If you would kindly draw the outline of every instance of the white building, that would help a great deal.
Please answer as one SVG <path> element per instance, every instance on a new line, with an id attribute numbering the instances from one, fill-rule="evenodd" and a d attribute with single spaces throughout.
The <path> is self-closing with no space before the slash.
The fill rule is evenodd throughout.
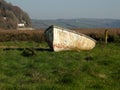
<path id="1" fill-rule="evenodd" d="M 18 26 L 18 28 L 24 28 L 25 26 L 25 24 L 24 23 L 20 23 L 16 26 Z"/>

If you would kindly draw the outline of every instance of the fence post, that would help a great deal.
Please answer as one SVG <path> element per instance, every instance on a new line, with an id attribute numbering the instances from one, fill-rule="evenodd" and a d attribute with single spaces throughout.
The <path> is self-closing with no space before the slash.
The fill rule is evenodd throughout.
<path id="1" fill-rule="evenodd" d="M 105 33 L 105 42 L 107 45 L 108 40 L 107 42 L 108 38 L 108 30 L 106 28 Z"/>

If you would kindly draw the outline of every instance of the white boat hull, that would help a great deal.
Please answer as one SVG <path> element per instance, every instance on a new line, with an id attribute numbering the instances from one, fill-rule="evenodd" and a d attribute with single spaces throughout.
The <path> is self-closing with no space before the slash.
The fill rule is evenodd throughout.
<path id="1" fill-rule="evenodd" d="M 79 33 L 76 32 L 71 30 L 55 26 L 50 26 L 47 30 L 46 28 L 45 35 L 48 43 L 52 50 L 53 49 L 54 51 L 58 51 L 73 50 L 78 50 L 76 51 L 81 50 L 90 50 L 94 48 L 96 43 L 97 42 L 93 39 L 83 34 Z"/>

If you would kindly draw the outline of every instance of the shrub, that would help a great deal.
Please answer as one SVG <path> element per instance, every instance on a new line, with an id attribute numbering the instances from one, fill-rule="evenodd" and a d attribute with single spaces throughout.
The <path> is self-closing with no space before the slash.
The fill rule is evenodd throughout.
<path id="1" fill-rule="evenodd" d="M 40 42 L 44 42 L 45 41 L 44 38 L 43 32 L 45 31 L 42 30 L 32 30 L 34 31 L 26 30 L 24 31 L 20 30 L 22 31 L 18 30 L 0 30 L 0 42 L 13 41 L 31 41 Z"/>

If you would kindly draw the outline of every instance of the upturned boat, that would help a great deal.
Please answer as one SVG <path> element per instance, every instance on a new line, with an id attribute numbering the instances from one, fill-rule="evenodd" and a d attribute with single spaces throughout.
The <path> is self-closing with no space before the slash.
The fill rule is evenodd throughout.
<path id="1" fill-rule="evenodd" d="M 78 50 L 76 51 L 83 50 L 90 50 L 94 48 L 96 44 L 96 40 L 95 40 L 92 38 L 84 34 L 76 32 L 76 31 L 60 27 L 53 25 L 52 25 L 45 30 L 45 34 L 46 40 L 48 44 L 52 50 L 57 52 L 58 51 L 73 50 Z"/>

